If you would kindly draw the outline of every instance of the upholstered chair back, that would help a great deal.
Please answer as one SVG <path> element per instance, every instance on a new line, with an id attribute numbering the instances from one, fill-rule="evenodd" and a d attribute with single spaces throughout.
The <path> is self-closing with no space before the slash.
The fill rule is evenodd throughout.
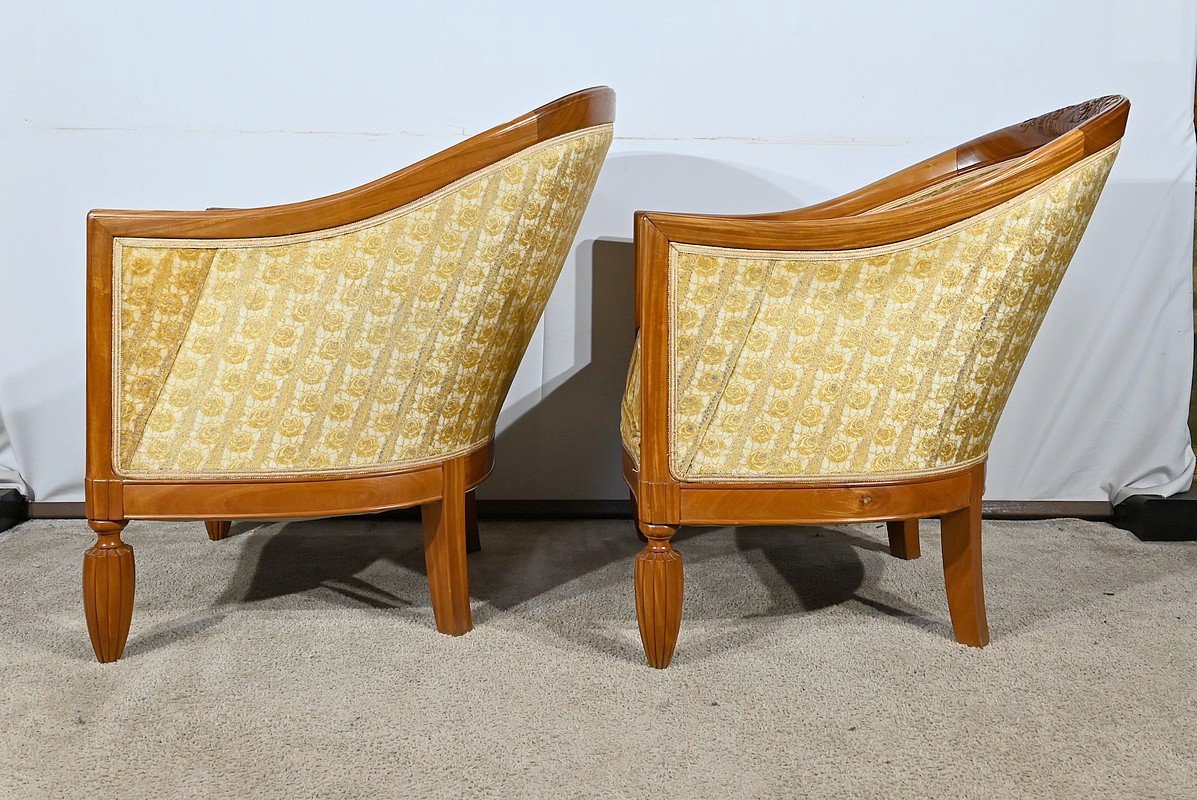
<path id="1" fill-rule="evenodd" d="M 540 142 L 407 204 L 351 224 L 292 235 L 252 239 L 114 239 L 113 465 L 127 476 L 242 476 L 397 469 L 445 459 L 483 445 L 493 437 L 498 412 L 567 254 L 611 139 L 611 126 L 603 123 Z"/>
<path id="2" fill-rule="evenodd" d="M 955 470 L 984 461 L 997 423 L 1028 350 L 1085 229 L 1118 152 L 1118 140 L 982 212 L 909 239 L 867 247 L 839 249 L 744 249 L 671 241 L 668 245 L 668 466 L 673 478 L 684 481 L 875 480 Z M 860 218 L 917 211 L 975 187 L 999 191 L 1006 176 L 1026 175 L 1019 159 L 1006 159 L 927 186 L 884 203 L 839 211 Z M 626 451 L 636 461 L 640 453 L 640 345 L 636 347 L 623 406 L 622 431 Z M 816 211 L 802 216 L 814 227 L 835 215 Z M 1044 142 L 1063 131 L 1045 130 Z"/>

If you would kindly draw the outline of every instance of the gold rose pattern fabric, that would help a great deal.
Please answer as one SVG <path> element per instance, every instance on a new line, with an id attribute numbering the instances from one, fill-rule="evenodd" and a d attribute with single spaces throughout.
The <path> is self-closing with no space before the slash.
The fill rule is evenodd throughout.
<path id="1" fill-rule="evenodd" d="M 115 462 L 126 475 L 265 475 L 394 469 L 436 461 L 480 446 L 492 438 L 499 410 L 566 257 L 611 140 L 611 125 L 602 125 L 540 143 L 401 208 L 355 224 L 308 234 L 252 240 L 117 240 L 114 246 L 115 344 Z"/>
<path id="2" fill-rule="evenodd" d="M 915 240 L 864 250 L 815 252 L 745 251 L 671 244 L 670 469 L 675 479 L 692 481 L 881 479 L 939 472 L 975 463 L 985 456 L 1000 415 L 1034 337 L 1089 220 L 1118 150 L 1115 144 L 997 208 Z M 626 448 L 638 460 L 640 438 L 638 369 L 634 365 L 623 407 L 622 429 Z"/>

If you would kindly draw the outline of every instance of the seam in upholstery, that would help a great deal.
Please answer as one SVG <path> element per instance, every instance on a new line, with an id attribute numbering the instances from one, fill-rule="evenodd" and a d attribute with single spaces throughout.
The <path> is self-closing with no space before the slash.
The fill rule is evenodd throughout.
<path id="1" fill-rule="evenodd" d="M 493 437 L 488 437 L 446 453 L 410 461 L 387 462 L 358 467 L 316 470 L 281 470 L 184 472 L 180 471 L 125 471 L 117 473 L 121 477 L 136 479 L 168 479 L 206 480 L 299 478 L 348 477 L 407 471 L 429 466 L 462 457 L 482 448 L 493 441 Z"/>
<path id="2" fill-rule="evenodd" d="M 701 428 L 696 433 L 694 444 L 688 459 L 681 471 L 684 475 L 688 475 L 692 469 L 693 463 L 714 419 L 723 403 L 726 389 L 740 362 L 748 339 L 759 316 L 769 281 L 776 268 L 776 261 L 771 261 L 766 275 L 758 292 L 752 317 L 747 326 L 735 354 L 728 362 L 729 366 L 725 369 L 715 403 L 705 413 Z M 671 393 L 670 410 L 670 426 L 671 448 L 674 437 L 674 393 Z M 671 245 L 670 267 L 674 282 L 677 274 L 672 267 L 678 262 L 677 254 Z M 670 464 L 670 473 L 676 479 L 686 480 L 673 474 L 672 464 Z M 676 336 L 676 332 L 671 324 L 671 341 Z"/>
<path id="3" fill-rule="evenodd" d="M 681 479 L 681 483 L 694 484 L 710 483 L 715 484 L 741 483 L 748 484 L 780 484 L 793 483 L 798 484 L 819 483 L 875 483 L 921 477 L 930 477 L 963 469 L 985 461 L 988 455 L 987 451 L 978 456 L 961 461 L 926 469 L 861 473 L 857 472 L 833 473 L 819 473 L 785 476 L 761 475 L 757 476 L 705 475 Z"/>
<path id="4" fill-rule="evenodd" d="M 207 286 L 216 257 L 214 250 L 208 257 L 208 263 L 203 282 L 195 293 L 191 306 L 187 324 L 172 352 L 163 372 L 163 380 L 152 402 L 149 406 L 145 419 L 138 432 L 136 441 L 131 443 L 128 456 L 130 466 L 136 457 L 148 423 L 160 401 L 179 353 L 194 322 L 195 312 Z M 120 449 L 120 435 L 117 429 L 116 440 L 116 461 L 123 467 L 123 454 Z M 114 354 L 114 364 L 119 368 L 119 355 Z M 114 291 L 114 302 L 120 304 L 120 298 Z M 123 336 L 119 336 L 116 344 L 123 344 Z M 120 263 L 123 279 L 123 251 Z M 121 376 L 123 381 L 123 374 L 117 369 L 116 374 Z M 114 381 L 113 386 L 119 389 L 118 382 Z M 119 353 L 120 347 L 114 345 L 114 349 Z M 120 402 L 119 393 L 115 402 Z"/>

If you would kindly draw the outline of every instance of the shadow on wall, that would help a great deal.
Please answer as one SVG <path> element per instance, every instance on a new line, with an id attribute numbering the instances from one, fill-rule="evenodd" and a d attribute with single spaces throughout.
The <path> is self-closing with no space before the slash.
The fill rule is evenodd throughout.
<path id="1" fill-rule="evenodd" d="M 619 477 L 619 408 L 634 336 L 634 266 L 632 242 L 600 239 L 582 244 L 576 262 L 591 261 L 591 282 L 578 281 L 578 300 L 589 294 L 590 312 L 575 317 L 590 320 L 589 330 L 578 330 L 575 335 L 590 340 L 589 359 L 562 382 L 499 433 L 496 440 L 496 463 L 491 477 L 478 492 L 480 497 L 548 499 L 596 497 L 596 487 L 606 487 Z M 575 337 L 575 356 L 586 349 Z"/>
<path id="2" fill-rule="evenodd" d="M 573 332 L 553 330 L 550 339 L 573 341 L 573 366 L 557 377 L 547 376 L 540 395 L 514 399 L 505 410 L 497 438 L 494 472 L 478 491 L 480 498 L 527 499 L 624 499 L 628 495 L 621 476 L 619 413 L 634 337 L 634 247 L 628 239 L 602 238 L 582 241 L 575 250 L 576 287 L 572 315 Z M 743 213 L 791 208 L 801 204 L 793 195 L 757 175 L 727 164 L 695 157 L 651 154 L 617 155 L 606 162 L 582 230 L 628 230 L 635 210 L 673 210 L 706 213 Z"/>

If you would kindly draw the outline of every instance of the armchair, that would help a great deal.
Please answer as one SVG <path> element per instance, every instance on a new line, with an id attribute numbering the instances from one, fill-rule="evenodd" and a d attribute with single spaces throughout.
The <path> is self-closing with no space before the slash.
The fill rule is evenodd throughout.
<path id="1" fill-rule="evenodd" d="M 93 211 L 88 216 L 87 515 L 98 541 L 84 556 L 83 593 L 89 633 L 98 660 L 114 661 L 124 650 L 133 611 L 134 554 L 120 535 L 129 520 L 204 520 L 211 539 L 224 538 L 232 520 L 341 515 L 421 505 L 430 595 L 438 630 L 458 636 L 472 628 L 466 564 L 467 527 L 474 539 L 471 490 L 489 474 L 497 415 L 571 244 L 611 140 L 615 94 L 605 87 L 574 93 L 370 184 L 309 202 L 264 208 L 197 211 Z"/>
<path id="2" fill-rule="evenodd" d="M 668 667 L 680 628 L 683 581 L 682 559 L 669 541 L 679 526 L 886 521 L 893 556 L 919 557 L 918 518 L 940 517 L 948 605 L 956 640 L 979 648 L 988 642 L 981 564 L 981 504 L 987 448 L 1018 372 L 1098 199 L 1123 135 L 1130 103 L 1115 95 L 1072 106 L 975 139 L 847 195 L 797 211 L 745 216 L 710 216 L 641 212 L 636 215 L 637 335 L 622 412 L 624 474 L 632 492 L 639 531 L 648 540 L 635 565 L 636 604 L 644 651 L 652 667 Z"/>

